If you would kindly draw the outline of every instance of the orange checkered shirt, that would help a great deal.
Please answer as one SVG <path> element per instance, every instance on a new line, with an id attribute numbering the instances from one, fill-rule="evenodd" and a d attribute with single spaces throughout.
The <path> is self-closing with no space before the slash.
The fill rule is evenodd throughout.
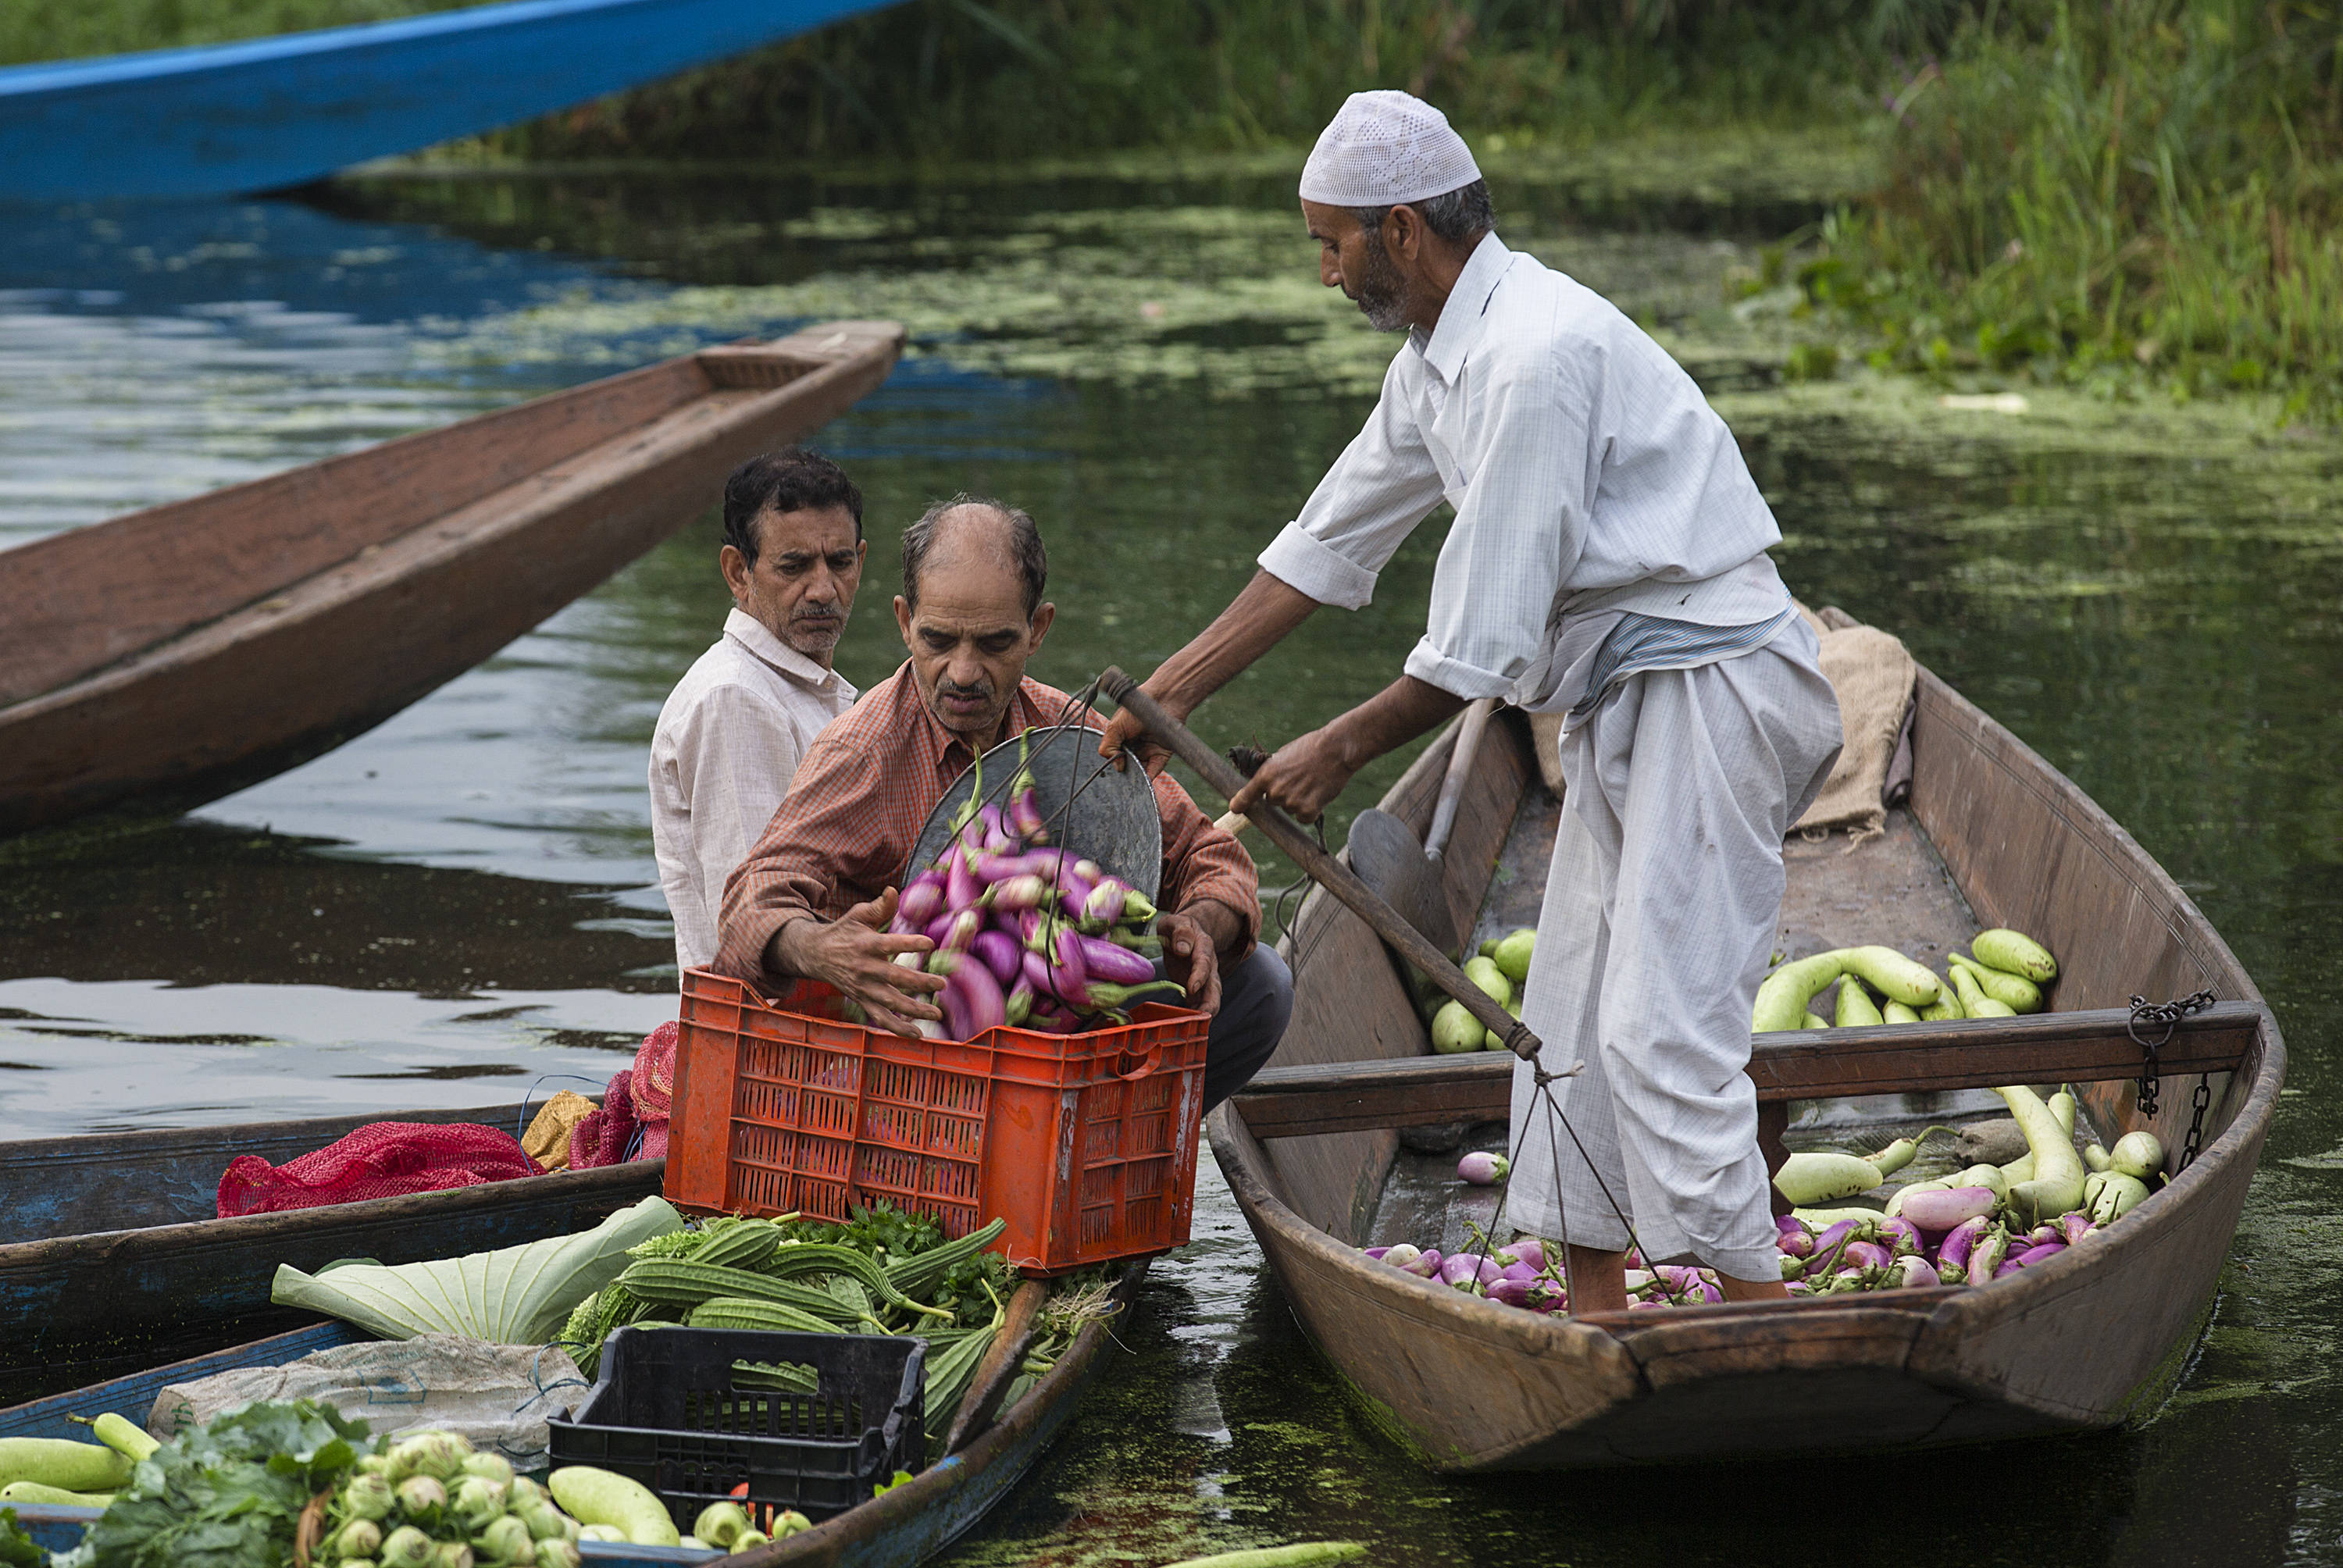
<path id="1" fill-rule="evenodd" d="M 716 971 L 755 984 L 765 979 L 763 955 L 773 934 L 786 922 L 809 912 L 831 920 L 897 884 L 926 821 L 945 791 L 974 760 L 970 748 L 938 720 L 922 700 L 908 662 L 824 729 L 805 752 L 786 796 L 746 859 L 731 872 L 724 890 Z M 1174 911 L 1203 898 L 1218 901 L 1238 913 L 1248 950 L 1260 927 L 1257 869 L 1235 838 L 1215 828 L 1180 785 L 1167 775 L 1154 780 L 1164 845 L 1159 906 Z M 1026 677 L 1007 715 L 1009 738 L 1034 726 L 1056 724 L 1071 700 L 1069 695 Z M 1085 711 L 1081 720 L 1092 729 L 1102 728 L 1098 714 Z"/>

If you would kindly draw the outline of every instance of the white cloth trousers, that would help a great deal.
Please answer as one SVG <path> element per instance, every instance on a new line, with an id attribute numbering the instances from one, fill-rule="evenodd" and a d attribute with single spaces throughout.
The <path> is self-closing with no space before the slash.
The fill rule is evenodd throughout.
<path id="1" fill-rule="evenodd" d="M 1778 1278 L 1766 1171 L 1757 1148 L 1755 1089 L 1747 1075 L 1755 992 L 1766 967 L 1785 884 L 1782 839 L 1825 781 L 1842 742 L 1837 707 L 1808 627 L 1797 621 L 1751 654 L 1692 669 L 1650 671 L 1629 678 L 1561 741 L 1566 794 L 1522 1016 L 1541 1040 L 1549 1071 L 1584 1060 L 1583 1075 L 1551 1085 L 1585 1157 L 1547 1111 L 1527 1063 L 1517 1064 L 1513 1088 L 1508 1215 L 1514 1226 L 1602 1251 L 1624 1249 L 1630 1238 L 1612 1201 L 1631 1219 L 1644 1256 L 1658 1262 L 1688 1255 L 1741 1280 Z"/>

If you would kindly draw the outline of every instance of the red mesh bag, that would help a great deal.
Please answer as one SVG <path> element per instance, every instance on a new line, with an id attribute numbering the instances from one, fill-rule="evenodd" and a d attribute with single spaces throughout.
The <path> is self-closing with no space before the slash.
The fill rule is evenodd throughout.
<path id="1" fill-rule="evenodd" d="M 301 1209 L 456 1188 L 543 1173 L 510 1134 L 482 1125 L 379 1122 L 364 1125 L 329 1146 L 274 1167 L 258 1155 L 236 1158 L 223 1174 L 217 1192 L 217 1213 L 222 1218 Z"/>
<path id="2" fill-rule="evenodd" d="M 576 1171 L 624 1163 L 638 1124 L 631 1092 L 632 1069 L 618 1070 L 608 1083 L 601 1106 L 579 1120 L 571 1134 L 569 1168 Z"/>

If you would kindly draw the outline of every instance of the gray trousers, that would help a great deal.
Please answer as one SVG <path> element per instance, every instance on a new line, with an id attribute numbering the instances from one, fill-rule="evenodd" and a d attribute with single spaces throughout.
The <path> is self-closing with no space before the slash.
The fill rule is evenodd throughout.
<path id="1" fill-rule="evenodd" d="M 1257 943 L 1242 960 L 1222 967 L 1222 1001 L 1211 1022 L 1204 1082 L 1204 1110 L 1208 1112 L 1246 1083 L 1264 1066 L 1282 1038 L 1292 1009 L 1292 980 L 1284 960 L 1264 943 Z M 1164 978 L 1164 966 L 1156 963 L 1157 979 Z"/>
<path id="2" fill-rule="evenodd" d="M 1692 1257 L 1743 1281 L 1778 1278 L 1765 1165 L 1757 1147 L 1755 1089 L 1747 1075 L 1755 990 L 1766 968 L 1785 884 L 1782 839 L 1825 782 L 1843 739 L 1835 696 L 1818 667 L 1814 634 L 1800 622 L 1755 652 L 1696 669 L 1645 672 L 1626 680 L 1561 741 L 1566 794 L 1524 999 L 1523 1020 L 1541 1039 L 1549 1071 L 1584 1060 L 1584 1073 L 1551 1085 L 1584 1155 L 1547 1112 L 1526 1062 L 1513 1075 L 1512 1141 L 1520 1152 L 1509 1182 L 1508 1214 L 1515 1226 L 1606 1251 L 1628 1245 L 1627 1217 L 1649 1261 Z"/>

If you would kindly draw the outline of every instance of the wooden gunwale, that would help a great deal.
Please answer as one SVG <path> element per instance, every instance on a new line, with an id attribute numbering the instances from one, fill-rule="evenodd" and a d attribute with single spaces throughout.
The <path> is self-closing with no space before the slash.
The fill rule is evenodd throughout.
<path id="1" fill-rule="evenodd" d="M 1875 1445 L 1960 1441 L 2111 1423 L 2137 1411 L 2204 1317 L 2278 1092 L 2285 1058 L 2275 1021 L 2233 956 L 2170 878 L 2075 786 L 1931 674 L 1921 671 L 1914 810 L 1982 920 L 2035 930 L 2062 956 L 2057 1014 L 1996 1023 L 1768 1036 L 1752 1064 L 1765 1099 L 2074 1078 L 2102 1130 L 2137 1126 L 2124 987 L 2160 999 L 2208 986 L 2223 1002 L 2181 1027 L 2162 1060 L 2166 1091 L 2157 1126 L 2171 1148 L 2186 1124 L 2187 1078 L 2203 1071 L 2232 1084 L 2208 1120 L 2203 1156 L 2116 1227 L 2050 1261 L 1979 1290 L 1918 1290 L 1831 1301 L 1685 1308 L 1555 1322 L 1476 1300 L 1363 1260 L 1355 1217 L 1373 1199 L 1342 1206 L 1285 1179 L 1284 1150 L 1313 1144 L 1378 1193 L 1391 1166 L 1392 1126 L 1504 1114 L 1512 1064 L 1473 1058 L 1390 1060 L 1409 1051 L 1342 1051 L 1341 1040 L 1289 1038 L 1273 1066 L 1209 1122 L 1216 1156 L 1302 1322 L 1383 1425 L 1437 1469 L 1542 1468 L 1844 1448 L 1850 1430 Z M 1445 752 L 1436 744 L 1383 802 L 1404 820 Z M 1352 917 L 1316 897 L 1296 921 L 1294 941 L 1331 942 L 1322 925 Z M 1531 1409 L 1490 1408 L 1486 1391 L 1509 1381 L 1541 1389 Z M 1452 894 L 1480 902 L 1472 868 L 1452 862 Z M 1965 1071 L 1950 1036 L 2002 1058 Z M 1473 1390 L 1466 1410 L 1450 1390 Z"/>
<path id="2" fill-rule="evenodd" d="M 256 481 L 0 552 L 0 829 L 27 828 L 143 792 L 190 805 L 304 759 L 375 724 L 492 653 L 705 509 L 723 471 L 755 450 L 819 427 L 883 380 L 900 349 L 902 330 L 892 323 L 838 323 L 767 345 L 715 348 Z"/>
<path id="3" fill-rule="evenodd" d="M 508 1245 L 592 1226 L 612 1211 L 660 1191 L 665 1161 L 652 1161 L 337 1205 L 224 1219 L 213 1217 L 217 1178 L 232 1157 L 251 1152 L 277 1162 L 329 1144 L 361 1124 L 381 1121 L 514 1125 L 522 1107 L 500 1106 L 30 1141 L 0 1146 L 0 1170 L 20 1239 L 0 1242 L 0 1373 L 134 1357 L 141 1342 L 204 1350 L 307 1317 L 270 1303 L 272 1278 L 279 1262 L 311 1271 L 339 1257 L 369 1256 L 392 1263 Z M 110 1212 L 109 1228 L 84 1228 Z"/>

